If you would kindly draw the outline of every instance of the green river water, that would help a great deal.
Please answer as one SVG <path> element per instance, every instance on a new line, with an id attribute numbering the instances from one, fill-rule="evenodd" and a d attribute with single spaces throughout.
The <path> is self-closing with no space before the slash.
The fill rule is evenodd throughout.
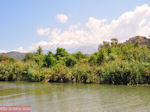
<path id="1" fill-rule="evenodd" d="M 150 87 L 146 87 L 124 86 L 105 85 L 93 84 L 82 84 L 60 83 L 40 83 L 20 82 L 0 82 L 0 105 L 2 106 L 11 105 L 15 106 L 16 105 L 20 105 L 31 106 L 31 112 L 150 112 Z"/>

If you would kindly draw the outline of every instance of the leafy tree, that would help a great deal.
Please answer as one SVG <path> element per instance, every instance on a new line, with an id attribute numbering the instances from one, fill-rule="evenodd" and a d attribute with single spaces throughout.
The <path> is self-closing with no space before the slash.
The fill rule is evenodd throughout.
<path id="1" fill-rule="evenodd" d="M 27 53 L 23 59 L 24 62 L 29 61 L 35 61 L 35 56 L 38 54 L 32 53 Z"/>
<path id="2" fill-rule="evenodd" d="M 16 62 L 16 59 L 12 58 L 11 59 L 10 57 L 9 62 L 12 63 Z"/>
<path id="3" fill-rule="evenodd" d="M 62 48 L 57 48 L 55 56 L 57 59 L 58 60 L 62 60 L 60 59 L 64 60 L 64 57 L 68 56 L 68 52 L 66 52 L 66 50 Z"/>
<path id="4" fill-rule="evenodd" d="M 137 41 L 134 43 L 134 47 L 139 47 L 140 45 L 139 41 Z"/>
<path id="5" fill-rule="evenodd" d="M 100 64 L 104 61 L 104 52 L 102 51 L 100 51 L 97 58 L 97 63 Z"/>
<path id="6" fill-rule="evenodd" d="M 101 44 L 98 46 L 98 51 L 100 51 L 104 46 Z"/>
<path id="7" fill-rule="evenodd" d="M 43 55 L 38 55 L 34 57 L 35 62 L 40 66 L 42 66 L 40 67 L 44 66 L 44 62 L 45 56 Z"/>
<path id="8" fill-rule="evenodd" d="M 109 47 L 109 42 L 105 41 L 103 41 L 103 46 L 105 47 Z"/>
<path id="9" fill-rule="evenodd" d="M 111 41 L 111 45 L 114 46 L 118 45 L 118 39 L 116 38 L 112 38 Z"/>
<path id="10" fill-rule="evenodd" d="M 98 54 L 97 52 L 93 54 L 89 57 L 88 63 L 89 62 L 92 66 L 93 65 L 97 64 L 97 60 Z"/>
<path id="11" fill-rule="evenodd" d="M 107 41 L 103 41 L 103 44 L 100 44 L 98 47 L 99 52 L 102 48 L 104 48 L 111 46 L 109 45 L 111 44 Z"/>
<path id="12" fill-rule="evenodd" d="M 107 50 L 108 55 L 111 53 L 111 49 L 110 46 Z"/>
<path id="13" fill-rule="evenodd" d="M 66 63 L 65 61 L 66 65 L 66 66 L 70 67 L 74 66 L 77 62 L 77 61 L 74 57 L 70 55 L 71 56 L 66 57 Z"/>
<path id="14" fill-rule="evenodd" d="M 37 49 L 37 54 L 42 55 L 43 50 L 42 49 L 39 45 L 38 51 Z"/>
<path id="15" fill-rule="evenodd" d="M 78 51 L 77 53 L 73 54 L 74 57 L 79 60 L 85 58 L 87 58 L 87 55 L 83 54 L 82 52 Z"/>
<path id="16" fill-rule="evenodd" d="M 50 66 L 54 66 L 55 65 L 57 61 L 54 56 L 54 55 L 50 50 L 47 55 L 45 57 L 45 66 L 50 67 Z"/>

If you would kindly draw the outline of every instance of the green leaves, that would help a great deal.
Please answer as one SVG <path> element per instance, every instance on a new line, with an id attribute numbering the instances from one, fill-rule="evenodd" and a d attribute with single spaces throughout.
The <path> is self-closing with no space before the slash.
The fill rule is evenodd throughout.
<path id="1" fill-rule="evenodd" d="M 48 67 L 54 66 L 57 62 L 56 58 L 55 58 L 53 53 L 52 53 L 50 50 L 46 56 L 45 57 L 45 61 L 44 59 L 45 63 L 45 66 Z"/>
<path id="2" fill-rule="evenodd" d="M 71 56 L 66 57 L 66 61 L 65 62 L 67 67 L 73 67 L 77 62 L 77 61 L 74 57 L 70 55 Z"/>
<path id="3" fill-rule="evenodd" d="M 42 54 L 42 49 L 40 46 L 36 53 L 29 53 L 24 57 L 23 62 L 18 61 L 10 58 L 6 56 L 0 56 L 0 80 L 7 80 L 12 81 L 16 80 L 31 81 L 35 81 L 58 82 L 66 82 L 73 81 L 71 82 L 91 83 L 95 83 L 118 84 L 137 84 L 150 83 L 150 50 L 145 46 L 140 46 L 137 41 L 135 44 L 118 44 L 118 39 L 112 39 L 112 44 L 104 40 L 104 45 L 100 46 L 99 51 L 94 53 L 89 57 L 81 52 L 80 51 L 76 53 L 72 54 L 68 53 L 65 49 L 61 48 L 57 48 L 56 53 L 52 53 L 50 50 L 47 54 Z"/>
<path id="4" fill-rule="evenodd" d="M 39 45 L 38 51 L 37 49 L 37 54 L 40 55 L 42 55 L 43 51 L 41 47 Z"/>
<path id="5" fill-rule="evenodd" d="M 78 51 L 78 52 L 73 54 L 74 57 L 79 60 L 82 59 L 87 58 L 87 55 L 83 54 L 82 52 Z"/>
<path id="6" fill-rule="evenodd" d="M 70 53 L 66 52 L 66 50 L 62 48 L 57 48 L 55 56 L 57 59 L 58 60 L 62 59 L 62 57 L 64 57 L 68 56 L 68 54 Z"/>

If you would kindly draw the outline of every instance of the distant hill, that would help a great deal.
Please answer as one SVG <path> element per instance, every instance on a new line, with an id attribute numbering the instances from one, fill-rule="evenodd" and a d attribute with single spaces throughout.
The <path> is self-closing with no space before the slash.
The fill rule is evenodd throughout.
<path id="1" fill-rule="evenodd" d="M 140 45 L 146 45 L 150 47 L 150 39 L 146 37 L 142 36 L 136 36 L 134 37 L 133 37 L 126 41 L 125 43 L 136 43 L 134 42 L 139 41 Z"/>
<path id="2" fill-rule="evenodd" d="M 0 53 L 0 55 L 3 55 L 15 58 L 19 60 L 23 59 L 23 57 L 24 57 L 26 53 L 22 53 L 14 51 L 10 51 L 12 52 L 4 53 Z"/>
<path id="3" fill-rule="evenodd" d="M 136 37 L 128 38 L 130 39 L 124 42 L 125 43 L 136 43 L 134 42 L 139 41 L 140 45 L 147 45 L 150 49 L 150 39 L 146 37 L 142 36 L 134 36 Z M 15 58 L 19 60 L 23 59 L 23 57 L 24 57 L 26 53 L 22 53 L 14 51 L 10 51 L 12 52 L 4 53 L 0 53 L 0 55 L 3 55 Z M 46 52 L 46 51 L 45 50 L 45 52 Z"/>

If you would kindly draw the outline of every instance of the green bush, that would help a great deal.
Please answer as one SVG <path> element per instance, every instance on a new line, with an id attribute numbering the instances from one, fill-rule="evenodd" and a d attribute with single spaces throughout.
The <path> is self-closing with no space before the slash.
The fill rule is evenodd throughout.
<path id="1" fill-rule="evenodd" d="M 77 62 L 77 61 L 73 56 L 69 56 L 67 57 L 66 58 L 66 62 L 65 62 L 67 67 L 73 67 Z"/>

